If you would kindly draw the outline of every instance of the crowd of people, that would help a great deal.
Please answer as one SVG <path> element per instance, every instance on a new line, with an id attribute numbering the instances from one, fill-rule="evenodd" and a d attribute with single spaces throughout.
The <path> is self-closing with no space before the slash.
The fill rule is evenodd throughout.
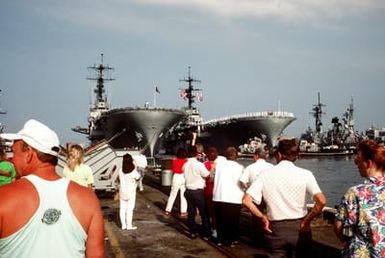
<path id="1" fill-rule="evenodd" d="M 233 147 L 226 148 L 225 157 L 220 156 L 214 147 L 208 148 L 206 156 L 201 148 L 189 147 L 189 157 L 178 174 L 183 173 L 185 182 L 183 186 L 179 182 L 178 189 L 186 187 L 185 197 L 188 201 L 188 227 L 190 231 L 190 237 L 196 238 L 198 232 L 195 217 L 198 212 L 201 218 L 201 235 L 203 239 L 209 238 L 209 228 L 211 228 L 211 238 L 219 245 L 233 246 L 237 244 L 239 235 L 239 218 L 242 205 L 251 211 L 255 243 L 266 250 L 269 257 L 311 257 L 312 247 L 312 239 L 311 222 L 322 213 L 327 201 L 312 172 L 308 170 L 295 165 L 299 152 L 298 140 L 293 138 L 283 138 L 279 142 L 273 153 L 276 162 L 275 166 L 265 160 L 269 154 L 266 148 L 257 148 L 253 156 L 254 162 L 245 168 L 237 162 L 237 150 Z M 350 187 L 342 198 L 337 210 L 334 226 L 336 234 L 341 241 L 342 245 L 341 257 L 385 257 L 385 177 L 385 148 L 372 140 L 364 140 L 357 147 L 355 162 L 361 176 L 365 178 L 365 183 Z M 314 204 L 310 210 L 307 205 L 310 199 Z M 167 205 L 167 215 L 171 212 L 172 205 Z M 205 164 L 205 168 L 199 164 Z"/>
<path id="2" fill-rule="evenodd" d="M 199 232 L 196 222 L 196 217 L 199 213 L 201 224 L 200 236 L 204 239 L 211 239 L 218 244 L 232 247 L 239 242 L 239 227 L 241 210 L 243 205 L 249 209 L 253 216 L 253 225 L 259 239 L 260 245 L 268 249 L 272 257 L 284 257 L 288 254 L 296 253 L 298 257 L 308 257 L 311 238 L 310 222 L 321 213 L 326 203 L 326 198 L 319 187 L 312 172 L 295 166 L 294 163 L 299 153 L 298 143 L 296 139 L 283 139 L 279 143 L 274 154 L 277 166 L 267 162 L 268 152 L 264 145 L 256 149 L 254 156 L 254 162 L 245 168 L 237 161 L 238 155 L 237 149 L 229 146 L 221 157 L 215 147 L 208 148 L 206 154 L 202 151 L 202 146 L 188 146 L 187 150 L 177 152 L 188 153 L 188 158 L 178 156 L 173 162 L 180 164 L 175 172 L 170 197 L 165 210 L 166 215 L 170 214 L 177 191 L 180 189 L 181 206 L 186 197 L 188 214 L 187 222 L 191 239 L 196 238 Z M 307 202 L 308 198 L 313 198 L 315 205 L 311 211 L 307 212 Z"/>
<path id="3" fill-rule="evenodd" d="M 222 157 L 215 147 L 209 147 L 206 152 L 200 143 L 178 149 L 176 157 L 172 162 L 173 179 L 169 198 L 163 213 L 167 216 L 171 215 L 178 192 L 180 197 L 179 212 L 181 217 L 186 217 L 190 238 L 194 239 L 199 236 L 206 240 L 212 240 L 218 245 L 233 247 L 238 243 L 241 208 L 246 207 L 252 215 L 252 223 L 256 243 L 267 251 L 269 257 L 311 257 L 312 247 L 311 222 L 322 213 L 327 201 L 312 172 L 295 164 L 299 154 L 298 140 L 294 138 L 282 138 L 273 152 L 276 164 L 267 163 L 269 152 L 265 147 L 258 147 L 253 156 L 254 162 L 245 168 L 237 161 L 238 150 L 229 146 Z M 92 189 L 93 179 L 92 169 L 83 162 L 84 150 L 78 143 L 67 146 L 67 163 L 62 178 L 55 169 L 61 149 L 56 133 L 45 125 L 35 120 L 29 120 L 19 132 L 14 134 L 0 134 L 1 138 L 13 141 L 11 161 L 0 149 L 0 246 L 0 257 L 52 257 L 59 253 L 64 257 L 105 257 L 103 217 L 98 199 Z M 357 147 L 355 162 L 361 176 L 365 178 L 364 182 L 348 189 L 342 197 L 335 216 L 334 229 L 342 244 L 341 257 L 385 257 L 385 148 L 372 140 L 364 140 Z M 119 183 L 119 216 L 122 230 L 135 230 L 133 219 L 137 188 L 143 192 L 142 178 L 148 163 L 143 154 L 133 155 L 127 153 L 122 158 L 121 165 L 117 167 Z M 309 209 L 307 205 L 310 199 L 315 204 Z M 200 215 L 200 226 L 196 219 Z"/>

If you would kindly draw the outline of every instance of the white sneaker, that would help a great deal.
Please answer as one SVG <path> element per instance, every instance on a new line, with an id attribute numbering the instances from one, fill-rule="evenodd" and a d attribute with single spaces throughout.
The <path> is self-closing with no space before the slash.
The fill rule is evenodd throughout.
<path id="1" fill-rule="evenodd" d="M 128 227 L 125 229 L 130 230 L 136 230 L 138 228 L 135 226 L 131 226 L 133 227 Z"/>
<path id="2" fill-rule="evenodd" d="M 128 227 L 122 226 L 122 230 L 126 230 L 127 228 Z"/>
<path id="3" fill-rule="evenodd" d="M 217 231 L 214 229 L 212 229 L 212 236 L 213 238 L 217 238 Z"/>

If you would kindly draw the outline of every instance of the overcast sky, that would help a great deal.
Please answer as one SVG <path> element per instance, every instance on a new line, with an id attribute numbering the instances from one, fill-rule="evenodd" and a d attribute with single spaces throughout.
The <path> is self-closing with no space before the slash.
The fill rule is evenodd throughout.
<path id="1" fill-rule="evenodd" d="M 92 87 L 95 83 L 85 80 L 90 75 L 86 67 L 100 62 L 100 54 L 104 52 L 104 62 L 115 68 L 113 75 L 116 80 L 108 84 L 108 96 L 113 107 L 142 105 L 147 101 L 153 104 L 155 85 L 159 90 L 156 101 L 157 106 L 179 108 L 187 104 L 179 97 L 179 88 L 187 86 L 178 80 L 187 76 L 187 67 L 191 66 L 194 77 L 202 81 L 195 87 L 203 89 L 204 101 L 197 104 L 205 120 L 239 113 L 282 109 L 293 113 L 298 118 L 285 131 L 286 135 L 299 136 L 309 125 L 314 126 L 314 119 L 309 113 L 317 100 L 317 93 L 321 92 L 321 100 L 326 106 L 323 121 L 325 126 L 331 126 L 331 117 L 343 115 L 353 95 L 355 109 L 356 129 L 360 131 L 372 126 L 385 127 L 385 86 L 385 0 L 207 0 L 109 0 L 68 0 L 64 1 L 44 0 L 13 0 L 0 2 L 0 87 L 2 91 L 1 106 L 8 113 L 0 117 L 8 132 L 18 131 L 28 118 L 38 119 L 57 131 L 62 144 L 68 141 L 86 142 L 85 137 L 72 132 L 70 128 L 77 125 L 86 126 Z"/>

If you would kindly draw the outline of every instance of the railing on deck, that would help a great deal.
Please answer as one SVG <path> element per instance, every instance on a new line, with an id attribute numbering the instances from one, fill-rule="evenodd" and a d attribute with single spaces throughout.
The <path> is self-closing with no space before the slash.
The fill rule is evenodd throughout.
<path id="1" fill-rule="evenodd" d="M 264 118 L 271 117 L 284 118 L 291 117 L 289 118 L 294 118 L 294 114 L 290 112 L 280 111 L 266 111 L 262 112 L 249 112 L 241 114 L 237 114 L 225 117 L 209 120 L 204 122 L 204 124 L 212 124 L 220 122 L 224 122 L 229 121 L 235 119 L 245 118 L 258 117 Z"/>

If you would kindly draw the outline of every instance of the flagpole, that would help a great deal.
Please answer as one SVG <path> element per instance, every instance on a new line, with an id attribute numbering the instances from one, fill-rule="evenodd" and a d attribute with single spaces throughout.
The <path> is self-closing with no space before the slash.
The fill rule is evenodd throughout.
<path id="1" fill-rule="evenodd" d="M 154 94 L 154 107 L 156 107 L 156 97 L 157 91 L 156 93 L 156 89 L 155 87 Z"/>

